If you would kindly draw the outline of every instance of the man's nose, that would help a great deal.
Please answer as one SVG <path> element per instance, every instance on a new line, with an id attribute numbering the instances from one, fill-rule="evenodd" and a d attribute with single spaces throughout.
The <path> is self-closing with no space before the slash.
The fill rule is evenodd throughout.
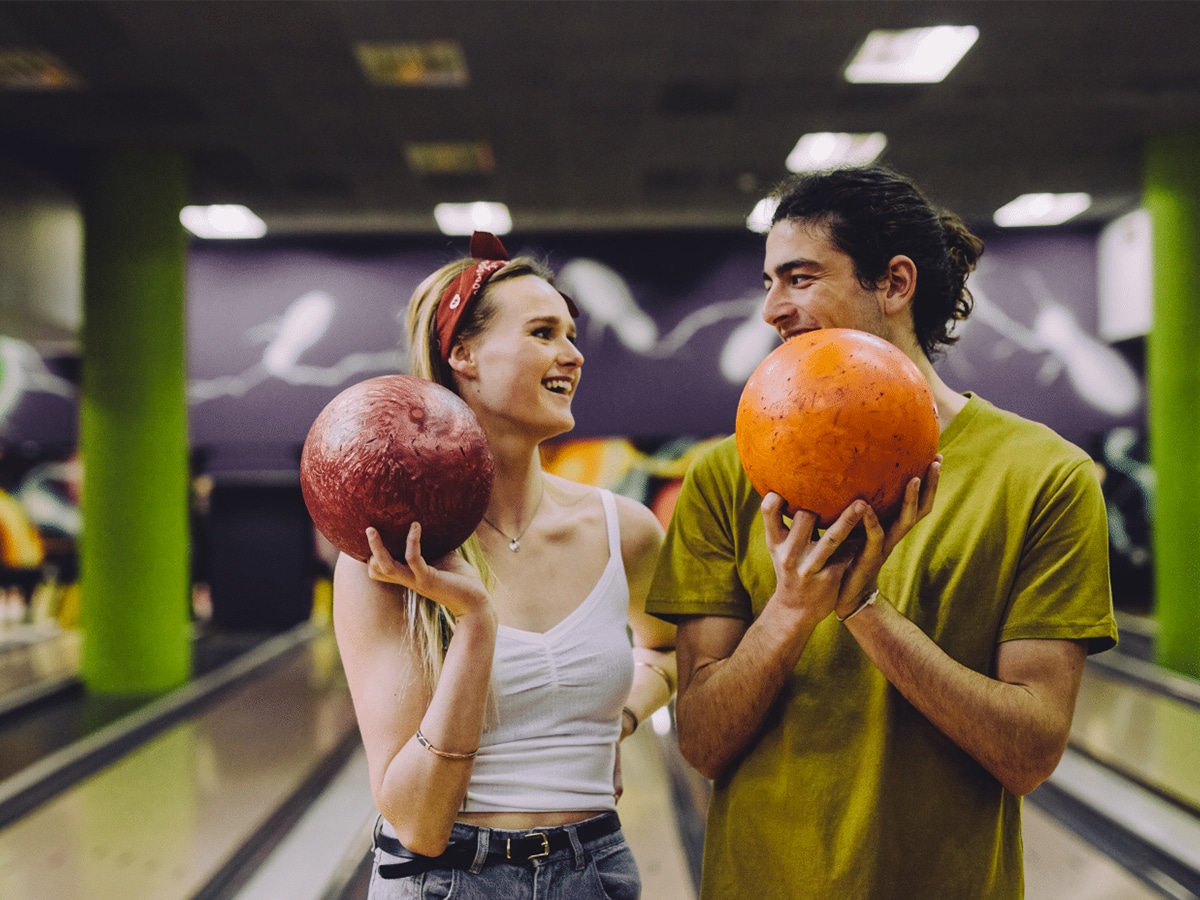
<path id="1" fill-rule="evenodd" d="M 768 288 L 763 304 L 761 316 L 764 321 L 773 327 L 778 327 L 780 323 L 786 320 L 791 313 L 790 305 L 785 302 L 782 297 L 782 291 L 778 283 Z"/>

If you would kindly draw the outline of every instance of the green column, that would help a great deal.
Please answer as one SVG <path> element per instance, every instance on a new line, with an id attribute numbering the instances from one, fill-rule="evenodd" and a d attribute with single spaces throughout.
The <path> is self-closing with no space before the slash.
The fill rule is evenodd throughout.
<path id="1" fill-rule="evenodd" d="M 186 682 L 191 673 L 189 606 L 188 455 L 185 362 L 184 284 L 186 239 L 177 215 L 188 199 L 184 158 L 172 152 L 123 150 L 107 153 L 91 170 L 85 197 L 85 271 L 80 448 L 83 463 L 81 561 L 82 676 L 88 689 L 100 693 L 153 693 Z"/>
<path id="2" fill-rule="evenodd" d="M 1200 678 L 1200 351 L 1200 198 L 1200 130 L 1155 136 L 1148 142 L 1145 173 L 1145 204 L 1151 214 L 1153 226 L 1154 322 L 1147 346 L 1150 456 L 1157 480 L 1153 529 L 1156 576 L 1157 663 L 1169 669 Z"/>

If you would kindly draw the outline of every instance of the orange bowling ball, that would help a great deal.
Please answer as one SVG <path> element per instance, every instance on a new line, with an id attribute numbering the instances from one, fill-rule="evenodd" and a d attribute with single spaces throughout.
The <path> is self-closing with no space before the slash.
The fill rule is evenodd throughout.
<path id="1" fill-rule="evenodd" d="M 939 422 L 932 392 L 918 368 L 901 350 L 882 338 L 854 329 L 829 328 L 797 335 L 770 353 L 749 378 L 742 393 L 736 416 L 736 443 L 741 462 L 753 486 L 762 496 L 773 490 L 784 498 L 791 512 L 806 509 L 818 515 L 818 527 L 828 527 L 849 504 L 859 498 L 869 503 L 885 525 L 899 513 L 906 484 L 914 477 L 923 476 L 938 450 Z"/>

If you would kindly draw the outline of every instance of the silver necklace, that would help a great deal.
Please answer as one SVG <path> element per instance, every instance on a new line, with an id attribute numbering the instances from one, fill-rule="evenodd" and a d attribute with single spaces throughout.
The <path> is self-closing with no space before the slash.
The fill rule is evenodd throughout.
<path id="1" fill-rule="evenodd" d="M 515 553 L 520 550 L 520 540 L 529 529 L 534 521 L 539 510 L 545 495 L 544 482 L 543 484 L 543 490 L 539 499 L 538 503 L 530 520 L 517 536 L 513 537 L 503 531 L 485 516 L 482 517 L 484 522 L 488 524 L 496 532 L 509 541 L 508 546 L 509 550 Z"/>

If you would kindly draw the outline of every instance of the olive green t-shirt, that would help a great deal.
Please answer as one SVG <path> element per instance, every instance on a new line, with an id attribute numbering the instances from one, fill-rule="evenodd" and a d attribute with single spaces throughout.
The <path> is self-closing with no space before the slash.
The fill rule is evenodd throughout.
<path id="1" fill-rule="evenodd" d="M 1019 799 L 934 727 L 889 684 L 847 631 L 831 615 L 818 626 L 755 743 L 714 785 L 706 832 L 702 894 L 703 900 L 783 900 L 1020 898 L 1024 891 Z M 1086 639 L 1090 653 L 1110 648 L 1116 640 L 1108 573 L 1105 505 L 1089 456 L 1048 429 L 968 394 L 968 403 L 941 435 L 942 472 L 934 509 L 897 547 L 879 575 L 880 592 L 953 658 L 973 670 L 993 675 L 997 644 L 1014 639 Z M 695 615 L 730 616 L 749 621 L 760 613 L 775 589 L 775 574 L 766 550 L 759 496 L 745 478 L 732 437 L 698 459 L 685 478 L 647 604 L 648 611 L 672 620 Z"/>

